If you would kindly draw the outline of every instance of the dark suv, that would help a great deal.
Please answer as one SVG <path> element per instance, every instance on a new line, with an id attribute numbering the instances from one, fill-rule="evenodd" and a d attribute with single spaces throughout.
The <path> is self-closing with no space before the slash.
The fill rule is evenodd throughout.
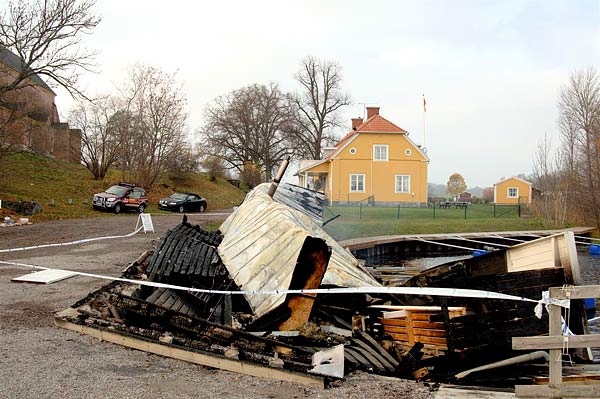
<path id="1" fill-rule="evenodd" d="M 148 200 L 145 191 L 141 188 L 129 183 L 119 183 L 102 192 L 94 195 L 92 203 L 95 209 L 106 210 L 110 210 L 116 213 L 127 210 L 134 210 L 140 213 L 144 212 L 148 205 Z"/>

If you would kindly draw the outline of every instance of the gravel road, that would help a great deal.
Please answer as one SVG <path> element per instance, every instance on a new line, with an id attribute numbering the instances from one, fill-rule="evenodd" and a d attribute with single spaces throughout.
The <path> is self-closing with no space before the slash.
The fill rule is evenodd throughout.
<path id="1" fill-rule="evenodd" d="M 28 273 L 27 269 L 0 264 L 0 398 L 193 398 L 329 398 L 403 398 L 426 399 L 433 398 L 435 392 L 426 384 L 359 373 L 354 373 L 337 386 L 324 391 L 290 383 L 262 379 L 205 367 L 121 347 L 54 327 L 51 322 L 53 313 L 65 309 L 106 282 L 85 277 L 76 277 L 49 285 L 12 284 L 9 279 Z M 156 234 L 139 233 L 129 238 L 98 241 L 86 244 L 8 253 L 0 253 L 0 260 L 18 262 L 116 276 L 145 250 L 152 248 L 154 243 L 171 227 L 181 221 L 181 215 L 154 215 L 153 220 Z M 100 218 L 57 221 L 0 229 L 0 249 L 69 241 L 111 235 L 124 235 L 134 230 L 137 215 L 108 215 Z M 190 222 L 199 224 L 226 218 L 226 211 L 189 215 Z"/>

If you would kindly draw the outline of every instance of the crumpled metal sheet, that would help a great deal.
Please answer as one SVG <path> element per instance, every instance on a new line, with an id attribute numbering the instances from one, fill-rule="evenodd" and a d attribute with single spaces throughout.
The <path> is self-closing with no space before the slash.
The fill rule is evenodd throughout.
<path id="1" fill-rule="evenodd" d="M 219 255 L 237 285 L 243 290 L 267 290 L 288 289 L 297 260 L 306 237 L 310 236 L 323 239 L 333 251 L 322 284 L 343 287 L 352 287 L 381 286 L 360 264 L 358 260 L 348 251 L 343 248 L 329 235 L 306 215 L 274 200 L 266 194 L 265 186 L 269 184 L 260 186 L 249 193 L 242 205 L 220 226 L 224 237 L 218 248 Z M 249 295 L 245 297 L 258 318 L 285 302 L 285 294 L 275 295 Z"/>

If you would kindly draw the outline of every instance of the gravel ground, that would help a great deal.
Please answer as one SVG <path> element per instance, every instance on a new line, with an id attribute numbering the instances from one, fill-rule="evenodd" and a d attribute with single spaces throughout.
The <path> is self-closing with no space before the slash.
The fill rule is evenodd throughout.
<path id="1" fill-rule="evenodd" d="M 218 396 L 225 398 L 355 398 L 373 397 L 427 399 L 435 397 L 433 388 L 421 383 L 360 373 L 354 373 L 333 388 L 320 390 L 290 383 L 261 379 L 196 365 L 102 342 L 89 337 L 53 327 L 52 322 L 53 313 L 64 309 L 103 285 L 103 281 L 82 277 L 76 277 L 49 285 L 12 284 L 9 279 L 28 273 L 27 269 L 0 264 L 0 398 L 210 398 Z M 0 260 L 13 260 L 24 263 L 118 276 L 124 268 L 146 250 L 172 226 L 180 222 L 182 216 L 176 215 L 152 216 L 156 234 L 138 234 L 130 238 L 100 241 L 87 244 L 0 254 Z M 0 228 L 0 249 L 59 242 L 110 235 L 124 235 L 134 230 L 137 215 L 110 216 L 100 218 L 56 221 L 9 228 Z M 226 212 L 189 215 L 190 222 L 201 224 L 208 221 L 225 219 Z"/>

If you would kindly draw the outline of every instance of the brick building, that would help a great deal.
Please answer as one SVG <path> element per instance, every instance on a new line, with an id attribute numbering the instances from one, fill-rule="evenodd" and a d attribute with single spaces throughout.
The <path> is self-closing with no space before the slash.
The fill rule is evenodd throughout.
<path id="1" fill-rule="evenodd" d="M 14 151 L 26 151 L 76 163 L 81 161 L 81 132 L 77 129 L 70 129 L 68 123 L 61 123 L 54 100 L 57 94 L 37 75 L 33 75 L 28 78 L 16 89 L 10 90 L 3 94 L 0 103 L 0 146 L 9 147 Z M 5 48 L 0 48 L 0 87 L 5 87 L 11 84 L 23 69 L 27 67 L 21 58 Z"/>

